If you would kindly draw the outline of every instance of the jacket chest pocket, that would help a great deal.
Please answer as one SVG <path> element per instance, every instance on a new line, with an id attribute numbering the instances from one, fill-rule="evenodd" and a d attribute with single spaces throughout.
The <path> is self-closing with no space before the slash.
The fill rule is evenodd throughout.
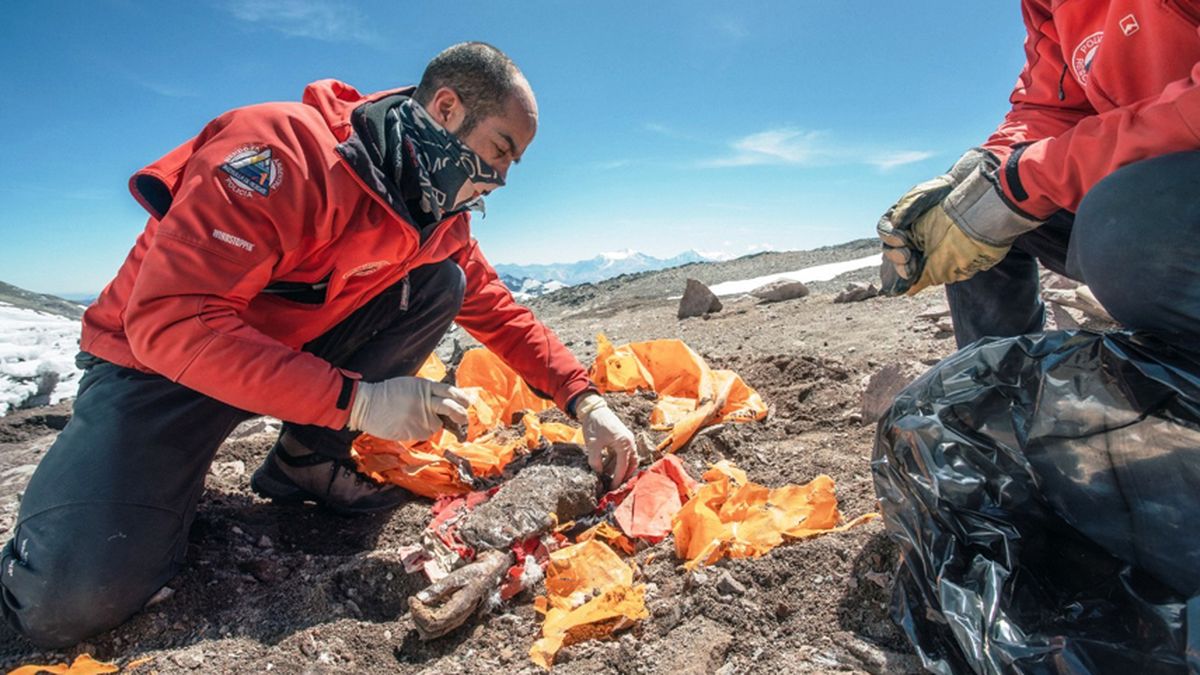
<path id="1" fill-rule="evenodd" d="M 305 305 L 319 305 L 324 304 L 328 296 L 328 292 L 333 272 L 328 272 L 321 276 L 312 281 L 294 280 L 277 280 L 267 285 L 260 293 L 262 295 Z"/>

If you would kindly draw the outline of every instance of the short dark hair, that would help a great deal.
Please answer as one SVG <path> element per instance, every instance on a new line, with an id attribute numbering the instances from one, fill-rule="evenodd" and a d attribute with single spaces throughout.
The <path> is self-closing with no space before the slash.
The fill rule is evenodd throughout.
<path id="1" fill-rule="evenodd" d="M 430 61 L 413 96 L 420 105 L 428 106 L 435 92 L 445 86 L 455 91 L 466 109 L 466 117 L 456 133 L 460 136 L 467 135 L 482 119 L 501 113 L 502 106 L 517 88 L 519 71 L 511 59 L 495 46 L 482 42 L 463 42 L 447 48 Z"/>

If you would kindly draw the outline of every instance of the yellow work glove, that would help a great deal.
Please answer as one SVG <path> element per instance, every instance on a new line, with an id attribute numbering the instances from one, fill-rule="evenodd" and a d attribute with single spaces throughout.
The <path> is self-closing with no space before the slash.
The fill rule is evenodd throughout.
<path id="1" fill-rule="evenodd" d="M 999 163 L 993 154 L 977 149 L 965 153 L 948 173 L 914 187 L 883 215 L 877 226 L 884 250 L 883 285 L 886 293 L 912 295 L 929 286 L 963 281 L 995 265 L 1005 257 L 1013 241 L 1022 234 L 1041 225 L 1009 204 L 1000 191 L 995 174 Z"/>

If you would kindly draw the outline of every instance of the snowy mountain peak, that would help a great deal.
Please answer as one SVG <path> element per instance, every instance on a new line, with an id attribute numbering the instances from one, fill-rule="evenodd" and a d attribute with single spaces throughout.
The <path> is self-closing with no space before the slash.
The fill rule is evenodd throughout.
<path id="1" fill-rule="evenodd" d="M 602 253 L 598 256 L 607 261 L 615 261 L 628 259 L 637 256 L 641 256 L 642 254 L 632 249 L 626 249 L 615 251 Z"/>
<path id="2" fill-rule="evenodd" d="M 669 268 L 692 263 L 728 259 L 728 256 L 707 255 L 691 250 L 669 258 L 658 258 L 633 249 L 625 249 L 602 253 L 591 259 L 568 263 L 534 264 L 529 265 L 497 264 L 495 268 L 508 287 L 522 299 L 536 296 L 557 288 L 585 283 L 593 283 L 625 274 L 632 274 Z"/>

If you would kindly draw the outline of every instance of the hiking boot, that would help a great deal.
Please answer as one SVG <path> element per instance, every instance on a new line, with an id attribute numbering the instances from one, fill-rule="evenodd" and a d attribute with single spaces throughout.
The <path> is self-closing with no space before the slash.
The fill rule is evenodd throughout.
<path id="1" fill-rule="evenodd" d="M 357 471 L 351 459 L 337 459 L 317 454 L 293 439 L 285 432 L 280 437 L 261 466 L 254 473 L 250 482 L 255 493 L 276 503 L 293 504 L 311 501 L 340 514 L 351 515 L 371 513 L 393 509 L 409 500 L 411 493 L 399 486 L 382 484 Z"/>

